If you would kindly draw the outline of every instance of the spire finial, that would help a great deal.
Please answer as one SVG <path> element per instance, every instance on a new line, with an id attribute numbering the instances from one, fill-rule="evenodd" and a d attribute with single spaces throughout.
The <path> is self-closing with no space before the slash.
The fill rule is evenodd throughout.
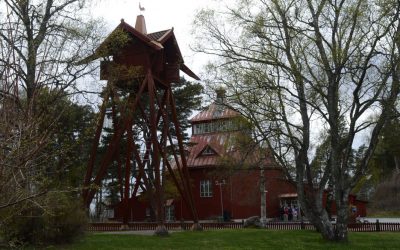
<path id="1" fill-rule="evenodd" d="M 219 104 L 223 104 L 225 101 L 226 94 L 226 90 L 222 87 L 220 87 L 216 89 L 216 102 Z"/>
<path id="2" fill-rule="evenodd" d="M 144 12 L 145 10 L 145 8 L 141 6 L 141 4 L 139 1 L 139 9 L 141 14 L 143 10 Z"/>

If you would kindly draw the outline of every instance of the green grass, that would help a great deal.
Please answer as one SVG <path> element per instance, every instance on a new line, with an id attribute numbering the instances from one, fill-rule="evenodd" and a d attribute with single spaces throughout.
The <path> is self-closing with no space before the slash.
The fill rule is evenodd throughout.
<path id="1" fill-rule="evenodd" d="M 172 233 L 169 237 L 165 237 L 134 235 L 123 235 L 98 233 L 88 234 L 83 238 L 75 243 L 61 248 L 62 249 L 83 249 L 87 250 L 94 249 L 208 249 L 283 249 L 287 250 L 294 249 L 385 249 L 400 249 L 400 233 L 350 233 L 349 238 L 351 242 L 344 244 L 336 244 L 322 240 L 320 234 L 310 231 L 275 231 L 251 229 L 244 229 L 242 230 L 226 230 L 195 232 L 180 232 Z M 51 249 L 60 249 L 60 247 L 55 247 Z"/>

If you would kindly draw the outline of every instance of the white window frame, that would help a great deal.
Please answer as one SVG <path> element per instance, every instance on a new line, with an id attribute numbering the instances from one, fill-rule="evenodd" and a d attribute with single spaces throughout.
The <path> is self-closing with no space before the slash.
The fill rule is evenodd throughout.
<path id="1" fill-rule="evenodd" d="M 165 209 L 165 217 L 166 221 L 175 221 L 175 209 L 174 205 L 169 205 L 171 206 L 166 206 Z"/>
<path id="2" fill-rule="evenodd" d="M 212 183 L 211 180 L 201 180 L 200 183 L 200 197 L 212 197 L 213 195 Z"/>

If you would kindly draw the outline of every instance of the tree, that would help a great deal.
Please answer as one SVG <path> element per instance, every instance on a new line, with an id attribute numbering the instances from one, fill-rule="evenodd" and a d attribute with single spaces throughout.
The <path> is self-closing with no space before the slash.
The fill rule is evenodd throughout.
<path id="1" fill-rule="evenodd" d="M 13 205 L 21 201 L 43 194 L 32 188 L 31 177 L 42 171 L 48 159 L 46 151 L 56 132 L 60 134 L 63 131 L 56 131 L 56 125 L 63 109 L 51 113 L 51 107 L 55 107 L 65 101 L 64 97 L 77 89 L 77 80 L 83 78 L 93 72 L 96 68 L 90 65 L 77 65 L 78 61 L 92 52 L 98 40 L 99 36 L 97 23 L 81 16 L 85 2 L 80 0 L 44 1 L 27 1 L 5 0 L 0 3 L 0 95 L 1 137 L 0 142 L 2 146 L 1 170 L 13 173 L 14 178 L 5 181 L 15 181 L 15 185 L 22 187 L 20 183 L 25 183 L 25 189 L 29 190 L 27 195 L 15 193 L 15 197 L 3 205 Z M 43 98 L 45 88 L 51 94 Z"/>
<path id="2" fill-rule="evenodd" d="M 44 149 L 44 153 L 49 156 L 45 164 L 46 168 L 44 178 L 51 187 L 58 190 L 65 190 L 69 189 L 77 191 L 76 189 L 82 184 L 83 178 L 82 172 L 84 171 L 89 155 L 89 151 L 94 131 L 95 124 L 95 114 L 91 106 L 87 105 L 79 105 L 74 103 L 65 96 L 58 98 L 56 103 L 48 105 L 48 100 L 52 100 L 53 93 L 42 89 L 42 94 L 37 98 L 41 101 L 37 101 L 38 110 L 46 111 L 46 116 L 43 117 L 44 121 L 41 125 L 45 131 L 52 123 L 52 130 L 51 137 L 46 145 Z M 58 95 L 57 90 L 54 94 Z"/>
<path id="3" fill-rule="evenodd" d="M 379 143 L 377 149 L 374 153 L 372 164 L 374 164 L 379 172 L 376 180 L 382 180 L 394 174 L 394 172 L 400 172 L 400 132 L 400 124 L 398 118 L 390 121 L 385 125 L 381 134 Z"/>
<path id="4" fill-rule="evenodd" d="M 400 209 L 400 173 L 396 172 L 388 179 L 381 181 L 377 186 L 376 184 L 376 189 L 372 198 L 372 202 L 371 207 L 373 211 L 382 214 L 389 214 L 398 216 L 398 212 Z"/>
<path id="5" fill-rule="evenodd" d="M 99 41 L 99 23 L 86 19 L 82 15 L 86 1 L 78 0 L 68 0 L 56 1 L 52 0 L 40 1 L 28 1 L 6 0 L 0 4 L 1 9 L 5 11 L 1 16 L 0 42 L 1 56 L 0 62 L 3 69 L 3 84 L 20 88 L 13 93 L 23 91 L 27 99 L 27 104 L 31 104 L 34 99 L 36 91 L 45 86 L 51 89 L 57 89 L 61 91 L 75 86 L 76 80 L 88 74 L 95 69 L 92 65 L 76 65 L 77 62 L 92 52 Z"/>
<path id="6" fill-rule="evenodd" d="M 400 44 L 399 5 L 398 1 L 351 0 L 347 1 L 329 1 L 295 0 L 291 1 L 269 0 L 241 0 L 221 11 L 211 10 L 200 10 L 195 20 L 197 42 L 196 50 L 217 57 L 207 68 L 208 76 L 214 85 L 225 85 L 229 92 L 231 105 L 253 122 L 259 137 L 267 143 L 278 163 L 288 170 L 288 179 L 296 179 L 299 201 L 305 214 L 325 239 L 336 241 L 347 241 L 348 198 L 352 189 L 366 172 L 382 128 L 393 115 L 399 88 L 399 54 Z M 311 165 L 315 148 L 321 136 L 328 135 L 329 153 L 322 175 L 318 183 L 313 183 L 313 169 Z M 328 185 L 332 186 L 337 212 L 336 228 L 331 223 L 327 212 L 322 205 L 323 192 Z M 366 147 L 355 167 L 353 163 L 353 149 L 363 136 L 367 137 Z M 375 119 L 367 119 L 373 112 Z"/>
<path id="7" fill-rule="evenodd" d="M 42 110 L 43 114 L 38 121 L 37 136 L 32 137 L 28 133 L 33 131 L 26 128 L 23 123 L 18 124 L 18 132 L 22 134 L 6 133 L 0 142 L 1 149 L 0 156 L 1 175 L 0 180 L 0 232 L 8 242 L 13 242 L 38 244 L 68 241 L 83 231 L 86 216 L 79 198 L 79 187 L 83 180 L 82 172 L 86 165 L 93 125 L 93 110 L 88 106 L 80 106 L 71 102 L 67 97 L 59 98 L 56 103 L 50 102 L 53 94 L 60 94 L 50 92 L 46 89 L 42 89 L 36 96 L 37 110 Z M 0 114 L 6 114 L 18 118 L 17 114 L 8 114 L 2 108 Z M 8 128 L 3 127 L 4 123 L 0 123 L 0 128 Z"/>
<path id="8" fill-rule="evenodd" d="M 203 87 L 200 83 L 196 82 L 192 82 L 185 79 L 185 78 L 181 77 L 180 82 L 172 84 L 172 88 L 173 94 L 176 101 L 176 110 L 178 117 L 179 122 L 181 126 L 181 131 L 183 131 L 183 135 L 185 142 L 189 139 L 187 134 L 185 130 L 186 130 L 192 126 L 189 122 L 189 118 L 192 114 L 193 111 L 198 111 L 201 107 L 202 101 Z M 175 130 L 172 134 L 176 136 Z M 172 126 L 171 129 L 175 129 Z"/>
<path id="9" fill-rule="evenodd" d="M 393 196 L 388 194 L 384 188 L 382 190 L 379 186 L 384 186 L 391 182 L 395 183 L 396 176 L 400 171 L 400 155 L 399 132 L 400 126 L 398 118 L 390 121 L 385 125 L 381 133 L 379 142 L 370 161 L 368 171 L 361 179 L 353 190 L 356 193 L 362 198 L 366 200 L 371 200 L 370 207 L 378 210 L 382 208 L 385 210 L 395 209 L 385 205 L 385 202 L 380 203 L 383 197 L 388 200 L 393 199 L 397 199 L 396 195 Z M 376 191 L 379 191 L 376 195 Z"/>
<path id="10" fill-rule="evenodd" d="M 83 158 L 71 156 L 78 150 L 74 146 L 83 146 L 76 141 L 84 138 L 84 131 L 80 131 L 75 125 L 80 126 L 88 120 L 76 125 L 72 120 L 74 115 L 82 114 L 86 118 L 90 117 L 90 110 L 71 103 L 68 96 L 78 91 L 78 80 L 90 75 L 97 68 L 90 65 L 78 65 L 79 60 L 92 53 L 102 32 L 98 32 L 99 23 L 91 20 L 84 13 L 86 1 L 78 0 L 45 1 L 31 0 L 5 0 L 0 2 L 0 189 L 2 194 L 0 198 L 0 212 L 9 217 L 23 215 L 22 211 L 46 211 L 48 193 L 70 191 L 72 186 L 76 184 L 69 175 Z M 61 185 L 60 179 L 64 183 L 69 183 L 68 187 Z M 0 229 L 8 229 L 2 223 Z M 5 221 L 2 216 L 0 223 Z"/>

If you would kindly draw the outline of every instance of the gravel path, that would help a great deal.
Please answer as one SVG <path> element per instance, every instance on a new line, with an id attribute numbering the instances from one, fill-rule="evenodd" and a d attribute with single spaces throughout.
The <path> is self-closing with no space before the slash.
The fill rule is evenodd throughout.
<path id="1" fill-rule="evenodd" d="M 369 222 L 376 222 L 376 220 L 379 220 L 379 222 L 384 223 L 400 223 L 400 218 L 380 218 L 370 217 L 366 217 L 361 219 L 366 220 Z"/>

